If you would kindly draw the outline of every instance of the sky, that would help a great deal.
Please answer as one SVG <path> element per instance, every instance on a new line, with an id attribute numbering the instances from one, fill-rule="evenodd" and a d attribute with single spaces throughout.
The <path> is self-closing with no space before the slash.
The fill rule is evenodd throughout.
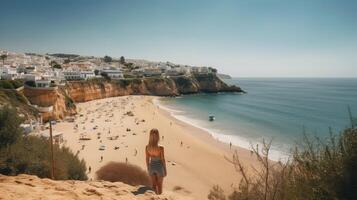
<path id="1" fill-rule="evenodd" d="M 74 53 L 84 55 L 121 57 L 143 59 L 155 61 L 169 61 L 181 64 L 216 67 L 219 72 L 226 73 L 236 77 L 357 77 L 357 1 L 353 0 L 218 0 L 64 0 L 0 0 L 0 49 L 21 52 L 50 53 Z"/>

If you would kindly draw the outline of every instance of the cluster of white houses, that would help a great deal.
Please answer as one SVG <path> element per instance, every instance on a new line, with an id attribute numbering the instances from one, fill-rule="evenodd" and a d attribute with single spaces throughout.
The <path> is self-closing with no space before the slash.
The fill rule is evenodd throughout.
<path id="1" fill-rule="evenodd" d="M 7 53 L 8 56 L 4 62 L 0 62 L 0 79 L 10 80 L 19 79 L 33 82 L 32 86 L 41 87 L 50 87 L 52 82 L 57 85 L 63 84 L 67 81 L 84 80 L 90 79 L 92 78 L 107 77 L 111 79 L 121 79 L 125 77 L 154 77 L 189 76 L 192 74 L 198 74 L 215 73 L 215 69 L 208 67 L 197 67 L 178 65 L 168 62 L 161 62 L 157 63 L 146 61 L 132 60 L 132 66 L 128 67 L 119 63 L 105 63 L 100 60 L 100 58 L 87 58 L 82 61 L 73 61 L 65 63 L 63 58 L 26 54 Z M 57 68 L 50 65 L 54 62 L 60 64 L 61 67 Z M 0 54 L 5 53 L 0 51 Z"/>
<path id="2" fill-rule="evenodd" d="M 215 73 L 215 69 L 208 67 L 197 67 L 178 65 L 167 62 L 152 62 L 141 60 L 129 60 L 129 65 L 124 65 L 118 62 L 108 63 L 103 62 L 100 58 L 90 57 L 83 58 L 79 61 L 64 62 L 65 59 L 47 55 L 12 53 L 0 50 L 0 55 L 6 55 L 6 59 L 0 60 L 0 79 L 9 80 L 21 79 L 26 81 L 25 89 L 36 90 L 53 90 L 57 88 L 52 86 L 62 85 L 67 81 L 87 80 L 94 78 L 106 77 L 112 79 L 122 79 L 125 77 L 133 78 L 144 77 L 161 77 L 184 76 L 190 76 L 193 74 L 200 74 Z M 47 138 L 48 137 L 48 130 L 44 127 L 39 128 L 42 123 L 42 116 L 38 119 L 21 125 L 26 133 L 34 133 Z M 45 107 L 41 107 L 37 105 L 32 105 L 41 113 L 49 113 L 53 111 L 53 106 Z M 55 142 L 62 143 L 63 141 L 62 133 L 53 132 L 53 137 Z M 56 68 L 53 63 L 57 64 Z"/>
<path id="3" fill-rule="evenodd" d="M 53 69 L 50 67 L 46 70 L 42 70 L 40 71 L 36 69 L 36 66 L 26 67 L 27 68 L 22 67 L 0 66 L 0 75 L 1 79 L 8 80 L 23 79 L 27 81 L 33 81 L 38 82 L 38 86 L 48 85 L 52 81 L 53 83 L 60 84 L 65 81 L 84 80 L 106 76 L 112 79 L 120 79 L 124 78 L 124 73 L 129 75 L 132 77 L 142 77 L 171 76 L 179 76 L 181 75 L 188 76 L 192 73 L 200 73 L 202 74 L 211 72 L 209 67 L 187 67 L 183 66 L 175 67 L 169 67 L 165 65 L 158 65 L 158 66 L 147 68 L 137 68 L 130 71 L 124 71 L 119 68 L 106 67 L 102 67 L 97 69 L 92 70 L 68 69 L 64 70 L 60 69 Z M 45 84 L 47 80 L 48 84 Z"/>

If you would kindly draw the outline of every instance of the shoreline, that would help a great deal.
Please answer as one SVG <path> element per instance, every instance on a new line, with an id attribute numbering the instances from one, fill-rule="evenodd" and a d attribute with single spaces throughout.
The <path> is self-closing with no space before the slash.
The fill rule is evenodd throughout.
<path id="1" fill-rule="evenodd" d="M 151 128 L 157 128 L 164 139 L 159 142 L 165 147 L 165 154 L 168 171 L 168 175 L 164 181 L 164 191 L 174 191 L 177 186 L 183 188 L 176 192 L 192 197 L 196 199 L 206 199 L 210 189 L 215 185 L 219 185 L 228 193 L 238 186 L 241 176 L 235 169 L 233 165 L 225 159 L 231 158 L 236 149 L 241 160 L 248 168 L 257 162 L 254 156 L 251 155 L 249 150 L 234 146 L 230 150 L 229 145 L 216 140 L 209 134 L 203 130 L 183 122 L 176 119 L 168 112 L 154 104 L 153 100 L 158 97 L 148 96 L 124 96 L 101 99 L 77 104 L 78 108 L 78 112 L 77 117 L 74 123 L 68 122 L 61 122 L 54 126 L 54 130 L 62 132 L 67 146 L 74 152 L 78 152 L 78 156 L 86 161 L 87 167 L 91 166 L 92 172 L 88 174 L 89 178 L 95 179 L 95 171 L 110 161 L 123 162 L 127 159 L 129 163 L 133 164 L 145 169 L 145 148 L 148 138 L 148 133 Z M 91 140 L 85 141 L 78 140 L 81 134 L 86 134 L 91 137 Z M 108 140 L 108 136 L 118 135 L 119 140 Z M 102 145 L 106 145 L 106 150 L 101 151 L 97 148 Z M 128 110 L 132 112 L 133 116 L 127 115 Z M 101 156 L 104 157 L 103 161 L 99 161 Z M 100 132 L 100 139 L 96 138 Z M 79 126 L 75 130 L 75 124 Z M 113 149 L 119 147 L 117 151 Z"/>
<path id="2" fill-rule="evenodd" d="M 152 99 L 152 103 L 160 108 L 160 112 L 167 116 L 166 117 L 171 119 L 175 121 L 177 124 L 181 124 L 183 126 L 189 126 L 193 129 L 197 129 L 197 134 L 194 135 L 190 134 L 193 136 L 204 141 L 209 144 L 213 145 L 216 147 L 220 148 L 228 153 L 232 153 L 228 143 L 220 140 L 217 138 L 215 138 L 213 133 L 208 129 L 200 126 L 196 124 L 192 123 L 187 120 L 184 120 L 179 118 L 172 113 L 173 112 L 181 112 L 179 111 L 170 109 L 170 108 L 164 106 L 159 102 L 161 97 L 155 97 Z M 234 150 L 239 149 L 245 151 L 251 151 L 247 148 L 243 147 L 239 145 L 236 145 L 232 143 L 232 149 Z"/>
<path id="3" fill-rule="evenodd" d="M 262 142 L 252 142 L 245 138 L 240 136 L 217 133 L 219 131 L 209 129 L 199 124 L 194 122 L 196 120 L 179 114 L 180 113 L 184 113 L 185 111 L 176 110 L 168 107 L 164 105 L 159 100 L 166 97 L 155 97 L 153 100 L 153 104 L 160 107 L 163 111 L 167 113 L 168 116 L 178 121 L 194 127 L 201 130 L 205 134 L 209 135 L 211 139 L 216 140 L 211 144 L 217 145 L 222 148 L 222 146 L 225 150 L 227 145 L 229 147 L 230 142 L 232 143 L 232 147 L 239 148 L 249 151 L 251 151 L 252 146 L 259 145 L 259 147 L 262 147 Z M 281 162 L 287 161 L 290 156 L 288 152 L 284 151 L 278 151 L 279 147 L 272 145 L 269 156 L 269 160 L 276 161 L 283 161 Z"/>

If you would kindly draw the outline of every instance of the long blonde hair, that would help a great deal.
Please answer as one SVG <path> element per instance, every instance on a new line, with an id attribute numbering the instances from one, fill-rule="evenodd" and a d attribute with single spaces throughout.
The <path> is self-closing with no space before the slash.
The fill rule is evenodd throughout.
<path id="1" fill-rule="evenodd" d="M 151 147 L 158 147 L 159 140 L 160 138 L 158 129 L 154 128 L 152 129 L 151 129 L 149 137 L 149 141 L 148 146 Z"/>

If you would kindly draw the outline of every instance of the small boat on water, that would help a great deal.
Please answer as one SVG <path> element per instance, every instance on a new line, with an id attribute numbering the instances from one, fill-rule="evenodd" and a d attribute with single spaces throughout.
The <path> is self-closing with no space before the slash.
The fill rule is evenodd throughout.
<path id="1" fill-rule="evenodd" d="M 215 119 L 214 115 L 209 115 L 209 121 L 214 121 Z"/>

